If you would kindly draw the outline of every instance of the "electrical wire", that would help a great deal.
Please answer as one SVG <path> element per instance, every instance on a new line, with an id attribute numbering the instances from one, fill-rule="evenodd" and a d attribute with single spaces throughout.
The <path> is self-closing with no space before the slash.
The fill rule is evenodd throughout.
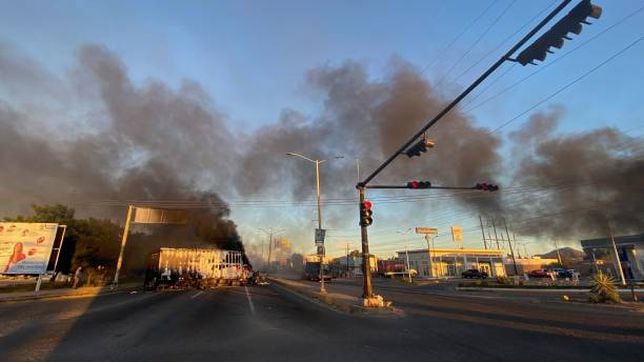
<path id="1" fill-rule="evenodd" d="M 583 47 L 617 27 L 617 26 L 621 25 L 644 10 L 644 6 L 642 6 L 627 15 L 581 43 L 560 55 L 560 56 L 545 64 L 542 64 L 533 72 L 515 82 L 494 95 L 475 105 L 464 110 L 465 113 L 470 112 L 486 104 L 492 100 L 505 93 L 531 78 L 535 75 L 542 72 Z"/>
<path id="2" fill-rule="evenodd" d="M 513 0 L 512 2 L 507 5 L 504 9 L 494 20 L 479 36 L 466 52 L 462 54 L 460 58 L 456 62 L 452 63 L 452 65 L 442 77 L 440 81 L 436 85 L 437 88 L 446 80 L 450 73 L 454 70 L 456 66 L 460 65 L 460 64 L 466 56 L 470 54 L 471 52 L 480 42 L 487 34 L 500 20 L 512 6 L 517 0 Z"/>
<path id="3" fill-rule="evenodd" d="M 644 39 L 644 35 L 618 51 L 605 60 L 568 83 L 558 89 L 554 92 L 539 101 L 524 111 L 495 128 L 491 133 L 496 133 L 501 129 L 512 123 L 519 118 L 556 96 L 601 68 L 633 47 L 638 43 Z"/>
<path id="4" fill-rule="evenodd" d="M 477 22 L 498 2 L 498 0 L 494 0 L 476 17 L 445 47 L 442 50 L 439 54 L 444 55 L 463 35 Z M 436 57 L 434 61 L 421 69 L 421 75 L 427 70 L 433 67 L 438 61 L 439 57 Z"/>

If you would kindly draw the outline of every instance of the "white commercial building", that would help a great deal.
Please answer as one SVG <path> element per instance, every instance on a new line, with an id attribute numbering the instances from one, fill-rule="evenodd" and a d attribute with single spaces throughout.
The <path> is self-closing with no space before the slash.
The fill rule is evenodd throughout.
<path id="1" fill-rule="evenodd" d="M 431 253 L 426 249 L 413 249 L 415 250 L 399 251 L 397 253 L 399 258 L 407 265 L 408 260 L 409 268 L 417 271 L 419 277 L 460 277 L 463 271 L 469 269 L 477 269 L 481 271 L 485 271 L 490 277 L 502 276 L 506 275 L 504 264 L 504 257 L 505 251 L 501 250 L 467 249 L 432 249 Z"/>

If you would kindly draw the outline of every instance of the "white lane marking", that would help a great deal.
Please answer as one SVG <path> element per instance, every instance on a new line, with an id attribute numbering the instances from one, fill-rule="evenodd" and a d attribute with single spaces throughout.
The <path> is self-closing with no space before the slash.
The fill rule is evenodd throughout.
<path id="1" fill-rule="evenodd" d="M 245 292 L 248 300 L 249 306 L 250 309 L 252 314 L 255 314 L 255 310 L 254 307 L 250 294 L 246 285 L 244 285 Z"/>
<path id="2" fill-rule="evenodd" d="M 198 292 L 192 296 L 190 297 L 193 299 L 204 293 L 204 291 L 200 291 Z"/>

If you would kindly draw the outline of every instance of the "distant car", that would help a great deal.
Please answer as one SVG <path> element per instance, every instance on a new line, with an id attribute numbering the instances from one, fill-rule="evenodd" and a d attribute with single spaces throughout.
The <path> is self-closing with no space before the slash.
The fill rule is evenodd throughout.
<path id="1" fill-rule="evenodd" d="M 484 279 L 488 277 L 488 275 L 486 272 L 477 270 L 478 269 L 469 269 L 462 272 L 462 277 L 465 278 L 473 278 Z"/>
<path id="2" fill-rule="evenodd" d="M 534 270 L 528 273 L 528 276 L 534 278 L 548 278 L 551 276 L 544 270 L 537 269 L 539 270 Z"/>
<path id="3" fill-rule="evenodd" d="M 557 277 L 560 278 L 573 278 L 574 269 L 568 269 L 566 270 L 561 270 L 557 272 Z"/>

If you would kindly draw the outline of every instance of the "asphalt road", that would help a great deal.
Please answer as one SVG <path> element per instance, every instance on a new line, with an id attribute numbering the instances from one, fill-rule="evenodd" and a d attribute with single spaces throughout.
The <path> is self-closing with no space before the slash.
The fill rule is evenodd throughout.
<path id="1" fill-rule="evenodd" d="M 48 360 L 59 361 L 173 361 L 182 360 L 233 361 L 487 361 L 511 360 L 542 361 L 644 360 L 644 321 L 641 313 L 604 310 L 591 314 L 586 311 L 578 313 L 521 301 L 501 304 L 492 299 L 473 296 L 462 298 L 425 290 L 386 290 L 405 312 L 403 317 L 364 317 L 345 315 L 315 305 L 291 294 L 272 287 L 233 287 L 203 291 L 121 294 L 90 298 L 64 299 L 9 303 L 0 303 L 0 361 Z M 337 284 L 334 288 L 355 288 L 355 286 Z"/>

